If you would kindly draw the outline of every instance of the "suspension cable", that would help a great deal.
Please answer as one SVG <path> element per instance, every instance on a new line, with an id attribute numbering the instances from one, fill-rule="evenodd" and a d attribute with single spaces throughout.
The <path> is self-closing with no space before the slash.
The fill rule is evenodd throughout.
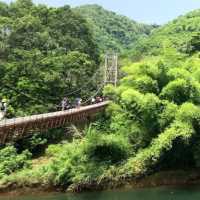
<path id="1" fill-rule="evenodd" d="M 99 90 L 95 91 L 94 95 L 93 93 L 92 96 L 90 96 L 87 100 L 83 102 L 83 105 L 87 103 L 98 94 L 99 94 L 99 93 L 103 88 L 105 86 L 104 82 L 98 89 Z"/>
<path id="2" fill-rule="evenodd" d="M 43 104 L 43 102 L 36 98 L 32 97 L 32 96 L 25 93 L 16 89 L 11 86 L 10 86 L 7 84 L 5 84 L 5 88 L 6 87 L 16 92 L 17 93 L 23 94 L 22 95 L 27 97 L 28 98 L 37 102 Z"/>
<path id="3" fill-rule="evenodd" d="M 105 85 L 105 83 L 103 82 L 100 87 L 99 87 L 97 91 L 96 90 L 94 94 L 91 95 L 93 96 L 90 96 L 87 100 L 83 102 L 83 105 L 87 103 L 98 94 L 99 94 L 99 93 L 103 88 Z M 110 70 L 109 74 L 109 76 L 111 72 Z"/>
<path id="4" fill-rule="evenodd" d="M 66 96 L 69 96 L 76 93 L 80 91 L 84 88 L 95 79 L 100 69 L 101 68 L 98 68 L 91 78 L 90 77 L 89 81 L 86 82 L 83 86 L 76 90 L 66 94 Z M 4 84 L 4 86 L 16 92 L 17 93 L 21 94 L 26 97 L 39 103 L 43 104 L 43 102 L 36 98 L 32 97 L 32 96 L 25 93 L 21 91 L 20 91 L 13 87 L 7 84 Z"/>
<path id="5" fill-rule="evenodd" d="M 66 96 L 68 96 L 76 93 L 80 91 L 84 88 L 90 83 L 95 80 L 93 79 L 96 78 L 97 75 L 101 68 L 99 67 L 93 75 L 83 86 L 76 90 L 66 94 Z M 45 102 L 40 101 L 40 100 L 29 95 L 21 91 L 19 91 L 11 86 L 10 87 L 7 83 L 5 86 L 10 89 L 25 96 L 30 99 L 42 104 Z M 103 88 L 105 85 L 105 83 L 104 83 L 102 84 L 101 84 L 99 88 L 87 99 L 83 102 L 83 105 L 87 103 L 98 94 L 99 94 L 99 93 Z"/>
<path id="6" fill-rule="evenodd" d="M 96 78 L 97 75 L 100 70 L 100 66 L 93 75 L 89 80 L 89 81 L 86 82 L 83 86 L 76 90 L 69 93 L 65 94 L 67 96 L 71 96 L 69 95 L 75 94 L 80 91 L 84 88 L 90 84 L 88 83 L 90 83 L 95 80 L 93 79 Z"/>

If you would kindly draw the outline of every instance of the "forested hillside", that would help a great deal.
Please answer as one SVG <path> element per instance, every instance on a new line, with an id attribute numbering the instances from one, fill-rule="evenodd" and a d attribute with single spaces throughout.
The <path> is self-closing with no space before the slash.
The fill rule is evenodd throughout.
<path id="1" fill-rule="evenodd" d="M 200 10 L 196 10 L 165 25 L 152 33 L 149 38 L 142 39 L 137 43 L 137 47 L 128 52 L 127 57 L 124 62 L 125 66 L 121 69 L 123 76 L 116 87 L 108 84 L 104 89 L 104 95 L 110 99 L 110 103 L 105 113 L 99 116 L 96 121 L 83 129 L 73 126 L 66 131 L 73 136 L 66 139 L 63 129 L 50 132 L 42 137 L 35 135 L 31 138 L 26 138 L 16 142 L 13 146 L 7 145 L 0 149 L 0 189 L 13 189 L 27 187 L 53 188 L 74 191 L 105 189 L 117 187 L 159 171 L 166 171 L 186 170 L 185 176 L 199 180 L 200 154 L 200 48 L 199 36 L 200 30 L 199 20 Z M 35 6 L 28 0 L 19 0 L 11 5 L 1 4 L 0 13 L 1 34 L 0 79 L 3 88 L 0 92 L 8 98 L 13 99 L 17 111 L 24 111 L 24 105 L 27 113 L 46 110 L 44 106 L 40 108 L 36 101 L 37 99 L 52 105 L 68 91 L 79 87 L 92 75 L 99 60 L 98 52 L 86 21 L 78 13 L 83 8 L 77 8 L 75 12 L 68 7 L 58 8 L 48 8 L 44 6 Z M 111 47 L 120 49 L 122 44 L 126 46 L 132 43 L 130 33 L 126 28 L 122 27 L 119 18 L 114 13 L 109 14 L 116 17 L 113 23 L 110 16 L 107 22 L 117 24 L 115 20 L 119 21 L 118 27 L 123 28 L 120 45 Z M 99 22 L 104 23 L 102 8 L 95 6 L 94 14 L 102 17 L 95 19 Z M 107 32 L 102 33 L 98 28 L 97 34 L 105 38 L 105 43 L 102 43 L 101 50 L 105 48 L 106 41 L 113 33 L 108 37 Z M 17 91 L 23 91 L 36 99 L 32 102 Z M 197 170 L 197 175 L 189 177 L 187 169 Z M 16 91 L 5 89 L 11 85 Z M 129 23 L 125 17 L 123 24 Z M 106 27 L 112 27 L 106 23 L 102 30 Z M 31 103 L 31 110 L 27 109 Z M 166 177 L 161 177 L 164 182 Z M 119 37 L 117 29 L 115 33 Z M 149 33 L 149 28 L 145 34 Z M 131 30 L 131 34 L 136 35 Z"/>
<path id="2" fill-rule="evenodd" d="M 200 50 L 199 48 L 200 34 L 200 9 L 191 12 L 185 15 L 181 16 L 176 19 L 157 29 L 153 30 L 151 35 L 148 38 L 142 39 L 138 42 L 137 47 L 133 49 L 131 54 L 137 56 L 134 58 L 140 57 L 140 55 L 144 56 L 145 55 L 158 55 L 162 53 L 164 48 L 172 46 L 178 50 L 179 52 L 189 54 L 195 53 L 195 52 Z"/>
<path id="3" fill-rule="evenodd" d="M 1 88 L 0 93 L 0 97 L 8 99 L 9 105 L 9 109 L 8 116 L 17 115 L 21 115 L 33 113 L 42 113 L 52 109 L 55 110 L 55 105 L 58 104 L 63 97 L 73 91 L 79 89 L 88 78 L 91 77 L 96 70 L 99 63 L 99 57 L 98 50 L 87 22 L 83 17 L 76 13 L 67 6 L 56 8 L 49 8 L 43 5 L 36 6 L 29 0 L 19 0 L 9 5 L 0 2 L 0 84 Z M 74 95 L 90 95 L 87 93 L 96 87 L 91 82 L 88 86 Z"/>
<path id="4" fill-rule="evenodd" d="M 144 37 L 150 34 L 150 33 L 153 28 L 153 26 L 140 23 L 138 23 L 124 16 L 119 15 L 113 12 L 106 10 L 100 6 L 96 5 L 87 5 L 75 8 L 75 10 L 86 18 L 89 22 L 93 30 L 94 36 L 98 44 L 100 49 L 104 52 L 110 50 L 115 50 L 121 52 L 126 49 L 131 48 L 131 47 L 140 37 Z"/>

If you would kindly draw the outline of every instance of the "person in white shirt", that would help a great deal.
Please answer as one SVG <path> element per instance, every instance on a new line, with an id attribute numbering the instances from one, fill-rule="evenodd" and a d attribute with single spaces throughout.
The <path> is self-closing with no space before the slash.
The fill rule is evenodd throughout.
<path id="1" fill-rule="evenodd" d="M 7 110 L 7 103 L 6 99 L 2 99 L 0 102 L 0 120 L 1 120 L 5 117 Z"/>

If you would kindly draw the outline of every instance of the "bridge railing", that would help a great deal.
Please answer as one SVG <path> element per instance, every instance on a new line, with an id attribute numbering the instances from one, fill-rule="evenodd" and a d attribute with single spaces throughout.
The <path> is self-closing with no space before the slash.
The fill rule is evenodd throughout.
<path id="1" fill-rule="evenodd" d="M 21 117 L 10 119 L 5 119 L 1 121 L 0 122 L 0 144 L 3 144 L 10 141 L 16 140 L 29 135 L 33 133 L 31 132 L 37 131 L 41 131 L 46 130 L 52 128 L 57 128 L 70 123 L 87 120 L 88 118 L 105 109 L 105 107 L 109 104 L 109 100 L 104 102 L 100 103 L 82 107 L 78 108 L 74 108 L 69 110 L 63 111 L 59 111 L 55 112 L 29 116 L 25 117 Z"/>

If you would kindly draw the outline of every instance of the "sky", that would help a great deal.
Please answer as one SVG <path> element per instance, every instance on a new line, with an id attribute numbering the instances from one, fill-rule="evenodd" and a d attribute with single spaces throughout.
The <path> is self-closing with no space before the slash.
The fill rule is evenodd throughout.
<path id="1" fill-rule="evenodd" d="M 200 8 L 200 0 L 32 0 L 36 3 L 46 4 L 50 6 L 57 6 L 55 7 L 66 5 L 71 5 L 72 7 L 87 4 L 99 4 L 105 8 L 126 16 L 132 19 L 140 22 L 149 23 L 163 24 L 175 18 L 180 15 L 184 14 L 194 9 Z M 7 3 L 13 0 L 2 0 Z"/>

